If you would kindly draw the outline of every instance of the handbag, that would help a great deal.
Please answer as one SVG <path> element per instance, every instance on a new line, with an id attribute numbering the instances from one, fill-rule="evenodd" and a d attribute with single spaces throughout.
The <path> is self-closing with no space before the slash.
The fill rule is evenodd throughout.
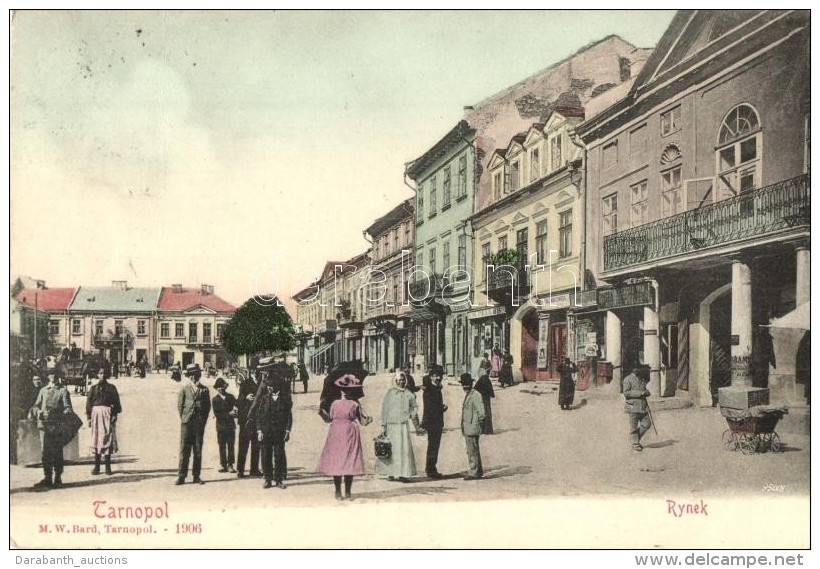
<path id="1" fill-rule="evenodd" d="M 392 455 L 392 446 L 390 441 L 386 434 L 383 433 L 374 439 L 374 451 L 377 458 L 385 459 L 389 459 Z"/>
<path id="2" fill-rule="evenodd" d="M 61 430 L 61 442 L 63 446 L 67 445 L 77 434 L 83 423 L 82 419 L 72 410 L 69 410 L 65 415 Z"/>

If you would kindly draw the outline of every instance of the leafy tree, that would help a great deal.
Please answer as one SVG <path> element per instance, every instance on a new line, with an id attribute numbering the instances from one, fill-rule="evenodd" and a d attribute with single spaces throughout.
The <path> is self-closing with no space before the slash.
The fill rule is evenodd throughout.
<path id="1" fill-rule="evenodd" d="M 263 303 L 252 297 L 242 305 L 226 325 L 222 337 L 222 345 L 229 354 L 236 356 L 243 354 L 253 354 L 267 350 L 274 351 L 289 351 L 295 347 L 295 330 L 290 316 L 277 299 Z"/>

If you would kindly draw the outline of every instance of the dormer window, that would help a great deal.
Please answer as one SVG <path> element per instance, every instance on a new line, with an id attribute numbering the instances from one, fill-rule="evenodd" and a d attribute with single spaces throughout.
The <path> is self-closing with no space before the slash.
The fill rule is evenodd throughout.
<path id="1" fill-rule="evenodd" d="M 510 191 L 515 191 L 519 189 L 521 183 L 520 174 L 521 176 L 520 167 L 520 160 L 516 160 L 510 163 Z"/>
<path id="2" fill-rule="evenodd" d="M 537 147 L 530 150 L 530 182 L 537 180 L 541 176 L 540 169 L 540 151 Z"/>
<path id="3" fill-rule="evenodd" d="M 554 137 L 550 140 L 551 160 L 551 168 L 553 171 L 559 168 L 563 165 L 562 160 L 563 160 L 562 151 L 562 139 L 560 135 Z"/>
<path id="4" fill-rule="evenodd" d="M 496 201 L 501 199 L 501 196 L 503 192 L 503 172 L 500 170 L 493 174 L 493 194 Z"/>

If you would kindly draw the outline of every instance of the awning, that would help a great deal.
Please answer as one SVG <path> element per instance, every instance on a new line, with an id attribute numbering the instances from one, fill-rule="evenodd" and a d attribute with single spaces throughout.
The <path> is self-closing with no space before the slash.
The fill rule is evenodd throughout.
<path id="1" fill-rule="evenodd" d="M 311 355 L 311 358 L 315 358 L 321 355 L 327 351 L 335 345 L 334 343 L 329 343 L 324 345 L 317 349 L 315 353 Z"/>
<path id="2" fill-rule="evenodd" d="M 769 324 L 763 326 L 774 328 L 784 328 L 804 330 L 810 330 L 810 302 L 805 302 L 792 311 L 781 317 L 773 319 Z"/>

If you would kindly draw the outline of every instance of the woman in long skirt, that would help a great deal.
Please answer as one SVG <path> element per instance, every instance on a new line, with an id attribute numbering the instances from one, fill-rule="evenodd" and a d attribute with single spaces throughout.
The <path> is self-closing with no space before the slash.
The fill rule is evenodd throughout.
<path id="1" fill-rule="evenodd" d="M 105 473 L 111 476 L 111 455 L 118 450 L 116 432 L 116 423 L 117 417 L 122 411 L 119 395 L 116 387 L 108 382 L 106 370 L 101 367 L 97 370 L 97 383 L 92 386 L 88 394 L 86 404 L 86 413 L 91 429 L 91 450 L 94 454 L 95 460 L 95 465 L 92 471 L 93 475 L 100 475 L 101 457 L 105 456 Z"/>
<path id="2" fill-rule="evenodd" d="M 400 373 L 394 381 L 395 385 L 387 391 L 383 400 L 381 417 L 383 430 L 391 444 L 391 458 L 377 458 L 376 469 L 379 474 L 387 476 L 389 480 L 397 479 L 402 482 L 408 482 L 409 477 L 413 476 L 417 473 L 410 433 L 410 422 L 415 428 L 415 432 L 419 434 L 419 424 L 415 394 L 406 389 L 407 379 L 405 373 Z"/>
<path id="3" fill-rule="evenodd" d="M 558 400 L 561 410 L 570 410 L 572 406 L 574 398 L 575 386 L 573 375 L 577 370 L 575 364 L 568 358 L 564 358 L 563 362 L 559 367 L 560 379 Z"/>
<path id="4" fill-rule="evenodd" d="M 333 477 L 336 500 L 351 499 L 352 477 L 364 474 L 363 456 L 360 432 L 358 424 L 367 425 L 373 420 L 365 415 L 357 402 L 349 398 L 350 390 L 361 387 L 361 383 L 355 376 L 347 374 L 333 382 L 341 391 L 341 398 L 334 401 L 331 405 L 329 414 L 331 421 L 318 469 L 320 473 Z M 344 482 L 344 499 L 341 490 L 342 478 Z"/>

